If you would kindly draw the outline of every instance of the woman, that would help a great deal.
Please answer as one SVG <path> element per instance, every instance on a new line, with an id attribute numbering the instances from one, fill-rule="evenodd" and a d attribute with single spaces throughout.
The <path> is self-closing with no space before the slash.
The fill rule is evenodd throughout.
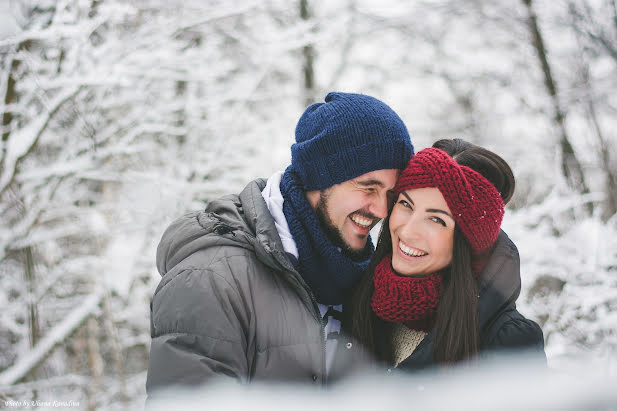
<path id="1" fill-rule="evenodd" d="M 402 173 L 395 188 L 395 202 L 382 227 L 376 251 L 365 275 L 354 295 L 352 303 L 352 334 L 383 363 L 403 369 L 419 369 L 435 364 L 446 364 L 472 359 L 483 353 L 526 348 L 534 350 L 545 360 L 542 331 L 536 323 L 523 317 L 514 307 L 520 291 L 519 259 L 516 247 L 500 229 L 505 204 L 512 198 L 515 182 L 511 169 L 503 159 L 492 152 L 459 139 L 438 141 L 433 146 L 416 154 Z"/>

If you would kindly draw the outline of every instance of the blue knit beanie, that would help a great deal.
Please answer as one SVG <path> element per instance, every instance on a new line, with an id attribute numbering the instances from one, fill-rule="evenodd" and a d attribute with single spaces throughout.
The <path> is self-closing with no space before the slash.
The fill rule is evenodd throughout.
<path id="1" fill-rule="evenodd" d="M 413 148 L 408 131 L 400 117 L 388 106 L 379 100 L 366 95 L 332 92 L 325 97 L 325 103 L 316 103 L 309 106 L 299 120 L 295 130 L 296 143 L 291 146 L 292 157 L 291 166 L 298 174 L 306 191 L 322 190 L 372 171 L 384 169 L 401 169 L 405 167 L 413 154 Z"/>

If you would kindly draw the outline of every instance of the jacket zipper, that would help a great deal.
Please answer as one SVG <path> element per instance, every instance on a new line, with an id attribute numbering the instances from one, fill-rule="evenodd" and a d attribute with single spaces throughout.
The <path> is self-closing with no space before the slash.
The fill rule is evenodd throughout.
<path id="1" fill-rule="evenodd" d="M 298 278 L 303 286 L 304 291 L 308 294 L 312 303 L 314 312 L 317 314 L 317 318 L 319 322 L 320 328 L 322 351 L 321 378 L 322 386 L 325 386 L 327 382 L 326 355 L 327 350 L 326 345 L 325 325 L 322 317 L 319 308 L 317 301 L 312 292 L 301 276 Z M 295 272 L 295 268 L 293 271 Z"/>
<path id="2" fill-rule="evenodd" d="M 325 325 L 316 299 L 307 284 L 305 283 L 303 278 L 298 274 L 298 279 L 303 287 L 303 291 L 305 291 L 310 298 L 313 306 L 313 309 L 317 316 L 318 322 L 319 320 L 321 339 L 322 349 L 321 380 L 322 386 L 325 386 L 327 382 L 326 355 L 327 351 L 326 344 Z M 292 272 L 296 273 L 294 268 Z"/>
<path id="3" fill-rule="evenodd" d="M 321 378 L 322 386 L 325 386 L 327 382 L 326 355 L 327 350 L 326 345 L 325 325 L 319 309 L 317 301 L 313 293 L 300 274 L 295 269 L 295 268 L 289 265 L 285 267 L 289 263 L 286 257 L 282 257 L 286 264 L 282 264 L 286 269 L 288 271 L 292 272 L 298 281 L 300 286 L 302 286 L 302 290 L 308 295 L 312 304 L 314 312 L 317 316 L 318 321 L 319 321 L 321 338 L 322 350 Z"/>
<path id="4" fill-rule="evenodd" d="M 325 386 L 327 382 L 327 374 L 326 361 L 327 349 L 326 344 L 325 325 L 318 305 L 315 299 L 311 292 L 312 299 L 314 306 L 314 308 L 318 314 L 320 326 L 321 335 L 322 351 L 322 379 L 321 377 L 322 386 Z"/>
<path id="5" fill-rule="evenodd" d="M 286 268 L 287 270 L 297 274 L 297 279 L 305 292 L 308 294 L 312 303 L 314 312 L 317 316 L 319 322 L 322 348 L 321 381 L 323 386 L 325 386 L 327 381 L 326 362 L 326 346 L 325 325 L 319 309 L 317 301 L 309 287 L 299 273 L 292 267 L 286 267 Z M 251 240 L 256 242 L 256 237 L 250 233 L 243 231 Z M 287 258 L 283 256 L 283 260 L 288 264 Z M 268 249 L 267 252 L 272 253 L 272 249 Z M 230 233 L 235 237 L 232 229 Z M 285 267 L 285 264 L 282 266 Z"/>

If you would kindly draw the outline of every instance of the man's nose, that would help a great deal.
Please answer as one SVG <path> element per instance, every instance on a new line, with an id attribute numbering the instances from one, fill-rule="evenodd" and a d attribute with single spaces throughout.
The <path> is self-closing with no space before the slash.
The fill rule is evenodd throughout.
<path id="1" fill-rule="evenodd" d="M 388 195 L 385 193 L 378 197 L 373 204 L 371 209 L 371 213 L 377 217 L 381 219 L 386 218 L 388 211 Z"/>

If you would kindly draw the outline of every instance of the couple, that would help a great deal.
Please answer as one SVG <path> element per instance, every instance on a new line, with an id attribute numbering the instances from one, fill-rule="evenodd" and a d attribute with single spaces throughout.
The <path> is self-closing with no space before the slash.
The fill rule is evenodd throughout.
<path id="1" fill-rule="evenodd" d="M 324 102 L 308 106 L 296 126 L 291 165 L 282 173 L 251 182 L 239 195 L 229 195 L 209 203 L 205 210 L 179 218 L 166 231 L 157 250 L 157 266 L 162 278 L 151 303 L 151 349 L 147 383 L 148 393 L 175 385 L 191 385 L 224 378 L 240 381 L 297 381 L 325 385 L 355 371 L 369 354 L 375 368 L 412 370 L 464 361 L 506 350 L 532 349 L 544 356 L 542 331 L 536 323 L 523 317 L 514 306 L 520 290 L 519 258 L 516 247 L 500 229 L 505 205 L 513 195 L 514 177 L 508 164 L 494 153 L 461 140 L 442 140 L 414 155 L 408 131 L 399 116 L 383 102 L 362 94 L 328 93 Z M 368 230 L 385 218 L 375 251 Z"/>

